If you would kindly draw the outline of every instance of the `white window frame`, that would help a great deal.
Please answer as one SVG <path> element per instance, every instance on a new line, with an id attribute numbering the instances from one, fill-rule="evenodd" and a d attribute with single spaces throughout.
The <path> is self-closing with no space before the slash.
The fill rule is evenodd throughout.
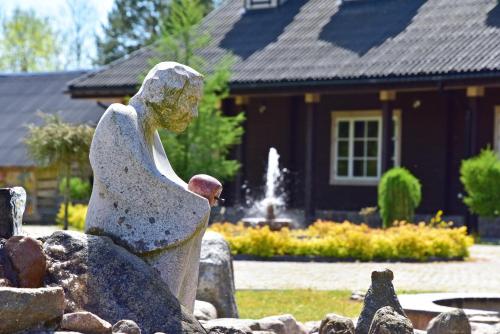
<path id="1" fill-rule="evenodd" d="M 368 186 L 377 185 L 380 179 L 381 167 L 382 137 L 382 110 L 359 110 L 347 111 L 344 110 L 340 111 L 331 111 L 331 144 L 330 173 L 330 185 L 366 185 Z M 378 141 L 378 148 L 377 165 L 378 175 L 375 177 L 358 177 L 352 176 L 353 170 L 354 133 L 352 127 L 355 120 L 376 120 L 379 122 Z M 336 154 L 337 146 L 337 123 L 340 121 L 350 121 L 351 127 L 349 133 L 349 155 L 348 159 L 349 163 L 349 176 L 336 176 L 338 158 Z M 401 154 L 401 144 L 402 130 L 401 109 L 393 109 L 393 118 L 395 126 L 394 141 L 394 166 L 400 166 Z"/>
<path id="2" fill-rule="evenodd" d="M 493 140 L 494 144 L 494 149 L 496 153 L 500 156 L 500 105 L 496 105 L 494 109 L 494 136 Z"/>

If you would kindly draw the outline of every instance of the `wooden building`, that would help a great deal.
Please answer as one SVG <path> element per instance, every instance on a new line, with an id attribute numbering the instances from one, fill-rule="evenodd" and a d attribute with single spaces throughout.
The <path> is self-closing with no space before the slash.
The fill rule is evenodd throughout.
<path id="1" fill-rule="evenodd" d="M 246 112 L 245 140 L 236 153 L 244 167 L 236 182 L 236 189 L 245 181 L 252 187 L 261 186 L 269 147 L 276 147 L 281 156 L 281 164 L 291 171 L 290 206 L 305 209 L 308 218 L 353 212 L 377 204 L 377 184 L 382 173 L 394 165 L 407 167 L 422 182 L 423 200 L 417 212 L 431 215 L 439 209 L 461 221 L 468 212 L 462 202 L 463 191 L 459 178 L 460 163 L 489 145 L 500 151 L 500 3 L 496 0 L 308 0 L 234 0 L 227 1 L 205 18 L 202 28 L 212 33 L 212 44 L 200 53 L 212 65 L 225 54 L 232 53 L 236 59 L 231 80 L 231 98 L 223 104 L 226 113 Z M 139 75 L 150 66 L 148 60 L 155 54 L 154 48 L 146 47 L 95 72 L 82 76 L 71 83 L 69 90 L 74 98 L 119 99 L 136 93 Z M 230 198 L 237 201 L 242 197 L 236 190 Z"/>
<path id="2" fill-rule="evenodd" d="M 28 124 L 40 124 L 42 120 L 37 113 L 59 114 L 64 121 L 77 124 L 86 123 L 95 125 L 104 111 L 106 106 L 100 106 L 93 100 L 75 100 L 65 93 L 67 83 L 71 80 L 84 74 L 83 70 L 70 72 L 35 73 L 17 74 L 0 74 L 0 187 L 15 186 L 23 186 L 27 192 L 27 204 L 24 218 L 24 222 L 53 223 L 59 204 L 58 181 L 58 171 L 53 169 L 39 168 L 28 156 L 24 142 Z"/>

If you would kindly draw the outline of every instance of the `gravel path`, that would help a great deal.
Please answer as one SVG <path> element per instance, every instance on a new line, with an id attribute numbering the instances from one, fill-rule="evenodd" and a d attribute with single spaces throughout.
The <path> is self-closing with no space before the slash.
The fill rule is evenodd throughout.
<path id="1" fill-rule="evenodd" d="M 356 290 L 366 290 L 370 283 L 370 273 L 377 268 L 389 268 L 395 273 L 394 286 L 400 290 L 455 292 L 500 292 L 500 246 L 475 245 L 471 249 L 471 258 L 464 262 L 403 263 L 347 263 L 343 262 L 335 263 L 270 262 L 250 261 L 234 261 L 236 289 L 304 289 L 337 290 L 341 289 Z M 26 226 L 22 226 L 28 234 L 36 237 L 49 234 L 59 228 L 52 226 Z"/>

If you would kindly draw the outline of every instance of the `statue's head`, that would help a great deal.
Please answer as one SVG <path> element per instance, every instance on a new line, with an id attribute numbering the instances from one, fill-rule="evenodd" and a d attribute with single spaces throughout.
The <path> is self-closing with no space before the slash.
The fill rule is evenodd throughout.
<path id="1" fill-rule="evenodd" d="M 164 128 L 178 133 L 184 131 L 194 117 L 197 117 L 198 113 L 197 108 L 203 93 L 203 76 L 192 68 L 175 62 L 161 62 L 149 71 L 139 91 L 132 99 L 139 100 L 145 105 L 146 109 L 158 127 Z"/>

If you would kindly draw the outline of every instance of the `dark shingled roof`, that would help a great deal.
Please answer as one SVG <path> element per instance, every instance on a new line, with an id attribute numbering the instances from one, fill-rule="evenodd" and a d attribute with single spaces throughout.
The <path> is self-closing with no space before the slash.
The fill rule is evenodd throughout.
<path id="1" fill-rule="evenodd" d="M 28 157 L 23 140 L 27 133 L 26 124 L 40 124 L 43 120 L 37 115 L 37 111 L 53 114 L 58 112 L 64 120 L 71 123 L 86 123 L 95 125 L 104 111 L 103 107 L 99 106 L 95 100 L 72 100 L 69 95 L 64 93 L 68 81 L 86 73 L 82 71 L 74 71 L 72 72 L 38 73 L 30 74 L 0 74 L 0 166 L 30 166 L 35 165 Z"/>
<path id="2" fill-rule="evenodd" d="M 211 64 L 231 50 L 238 59 L 233 69 L 232 84 L 240 85 L 262 83 L 305 82 L 331 80 L 392 79 L 396 78 L 487 73 L 500 74 L 500 3 L 496 0 L 351 0 L 288 0 L 282 7 L 266 10 L 244 11 L 243 0 L 229 0 L 204 19 L 203 28 L 212 32 L 213 44 L 202 51 Z M 100 88 L 135 88 L 140 76 L 150 67 L 148 60 L 154 53 L 146 47 L 95 72 L 87 74 L 71 83 L 70 90 L 74 93 Z"/>

